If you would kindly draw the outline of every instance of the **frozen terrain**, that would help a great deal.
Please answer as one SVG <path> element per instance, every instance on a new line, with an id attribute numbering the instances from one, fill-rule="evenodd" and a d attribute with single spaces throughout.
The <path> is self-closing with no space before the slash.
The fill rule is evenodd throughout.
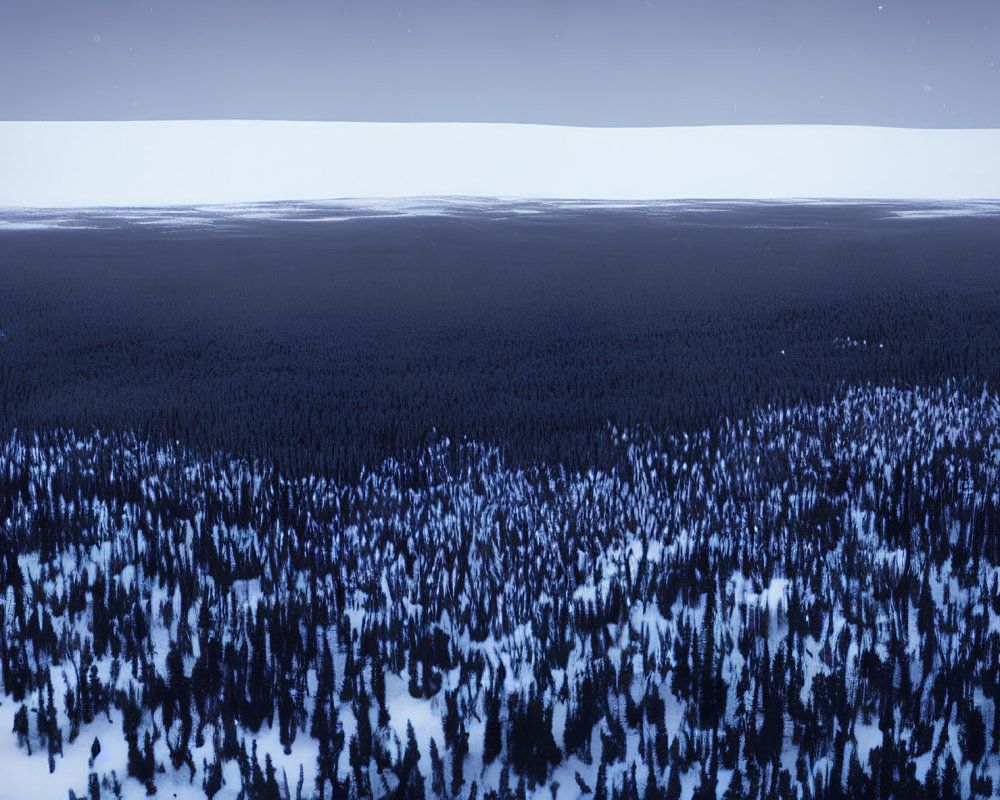
<path id="1" fill-rule="evenodd" d="M 1000 197 L 1000 130 L 901 129 L 852 126 L 787 125 L 656 128 L 581 128 L 519 124 L 226 121 L 88 122 L 0 122 L 0 206 L 55 207 L 164 205 L 342 198 L 445 196 L 604 199 L 702 198 L 888 198 L 979 199 Z"/>
<path id="2" fill-rule="evenodd" d="M 152 447 L 137 437 L 60 430 L 11 436 L 0 445 L 0 609 L 0 759 L 13 770 L 0 787 L 0 797 L 94 795 L 238 798 L 347 797 L 448 798 L 621 798 L 922 797 L 990 796 L 998 782 L 1000 617 L 999 403 L 995 393 L 939 388 L 852 387 L 827 403 L 770 409 L 701 432 L 667 437 L 610 429 L 606 433 L 625 456 L 620 470 L 512 469 L 495 448 L 437 440 L 406 460 L 389 459 L 351 484 L 281 475 L 266 465 Z"/>
<path id="3" fill-rule="evenodd" d="M 0 232 L 60 230 L 114 230 L 143 227 L 166 230 L 236 231 L 258 223 L 290 223 L 313 226 L 384 219 L 428 218 L 502 221 L 528 218 L 549 219 L 590 212 L 626 212 L 679 226 L 714 224 L 739 229 L 797 230 L 828 228 L 834 224 L 828 210 L 841 208 L 866 214 L 870 220 L 927 220 L 976 217 L 1000 217 L 1000 200 L 849 200 L 814 203 L 802 200 L 728 200 L 706 199 L 660 200 L 512 199 L 483 197 L 418 197 L 366 198 L 157 206 L 29 207 L 25 206 L 0 208 Z M 748 211 L 753 217 L 741 222 L 733 219 L 740 211 Z M 776 219 L 762 218 L 771 210 Z"/>

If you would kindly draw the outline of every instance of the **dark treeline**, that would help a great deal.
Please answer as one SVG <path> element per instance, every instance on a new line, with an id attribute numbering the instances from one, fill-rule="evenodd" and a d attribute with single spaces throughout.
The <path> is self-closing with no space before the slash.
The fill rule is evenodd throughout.
<path id="1" fill-rule="evenodd" d="M 203 228 L 171 229 L 127 223 L 121 229 L 5 232 L 0 240 L 0 425 L 6 432 L 63 426 L 137 431 L 155 440 L 273 461 L 287 473 L 315 472 L 347 479 L 391 454 L 413 453 L 432 430 L 499 445 L 512 463 L 558 462 L 572 469 L 609 464 L 616 454 L 593 435 L 607 423 L 648 425 L 654 430 L 692 430 L 764 405 L 825 398 L 834 386 L 865 381 L 923 384 L 961 376 L 996 384 L 1000 362 L 995 332 L 1000 328 L 1000 228 L 995 217 L 921 220 L 892 218 L 886 206 L 763 206 L 714 206 L 712 211 L 559 210 L 494 218 L 489 208 L 451 216 L 320 223 L 224 220 Z"/>

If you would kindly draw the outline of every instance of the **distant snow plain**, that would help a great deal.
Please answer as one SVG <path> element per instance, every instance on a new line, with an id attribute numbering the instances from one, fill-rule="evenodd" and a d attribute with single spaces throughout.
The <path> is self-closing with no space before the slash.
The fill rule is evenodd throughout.
<path id="1" fill-rule="evenodd" d="M 985 200 L 1000 199 L 1000 129 L 921 129 L 817 125 L 706 126 L 659 128 L 590 128 L 519 124 L 457 123 L 382 123 L 204 120 L 133 122 L 0 122 L 0 207 L 38 208 L 151 207 L 340 199 L 459 197 L 633 201 L 682 199 Z"/>

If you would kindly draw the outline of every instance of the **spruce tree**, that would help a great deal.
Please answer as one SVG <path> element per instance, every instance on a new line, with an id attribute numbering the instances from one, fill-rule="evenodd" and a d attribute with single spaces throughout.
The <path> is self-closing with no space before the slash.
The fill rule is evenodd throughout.
<path id="1" fill-rule="evenodd" d="M 723 800 L 740 800 L 744 797 L 743 778 L 738 763 L 731 776 L 729 784 L 723 796 Z"/>
<path id="2" fill-rule="evenodd" d="M 702 628 L 703 649 L 700 663 L 699 686 L 699 715 L 701 727 L 706 730 L 713 730 L 718 726 L 719 702 L 716 691 L 715 636 L 716 592 L 714 578 L 709 583 L 709 591 L 707 595 L 705 616 Z"/>
<path id="3" fill-rule="evenodd" d="M 437 747 L 436 741 L 432 736 L 430 746 L 431 776 L 431 788 L 433 793 L 440 798 L 445 798 L 446 792 L 444 769 L 444 764 Z"/>
<path id="4" fill-rule="evenodd" d="M 502 751 L 502 729 L 500 721 L 500 713 L 501 699 L 498 691 L 486 691 L 485 704 L 486 720 L 484 734 L 483 757 L 484 764 L 488 766 L 493 763 Z"/>
<path id="5" fill-rule="evenodd" d="M 678 766 L 676 762 L 671 765 L 665 796 L 666 800 L 679 800 L 681 795 L 681 786 Z"/>
<path id="6" fill-rule="evenodd" d="M 602 758 L 600 763 L 596 781 L 596 785 L 594 789 L 594 796 L 593 800 L 608 800 L 607 781 L 607 762 Z"/>
<path id="7" fill-rule="evenodd" d="M 18 710 L 14 715 L 12 732 L 15 734 L 19 746 L 26 748 L 29 756 L 32 754 L 30 743 L 28 714 L 26 705 L 22 703 Z"/>
<path id="8" fill-rule="evenodd" d="M 401 800 L 425 800 L 425 789 L 424 778 L 419 769 L 419 762 L 420 756 L 412 724 L 408 721 L 407 728 L 407 743 L 403 758 L 400 780 L 399 796 Z"/>
<path id="9" fill-rule="evenodd" d="M 217 755 L 211 764 L 203 760 L 203 776 L 202 787 L 208 800 L 211 800 L 221 789 L 223 785 L 222 765 Z"/>
<path id="10" fill-rule="evenodd" d="M 459 729 L 455 739 L 452 756 L 452 773 L 451 790 L 453 795 L 457 797 L 464 782 L 463 765 L 464 760 L 469 750 L 469 734 L 466 728 L 464 720 L 459 723 Z"/>
<path id="11" fill-rule="evenodd" d="M 276 779 L 276 771 L 269 752 L 265 756 L 264 778 L 262 800 L 282 800 L 279 785 Z"/>
<path id="12" fill-rule="evenodd" d="M 979 707 L 969 704 L 962 715 L 962 724 L 959 739 L 962 752 L 963 760 L 976 765 L 981 761 L 985 752 L 986 740 L 985 724 Z"/>
<path id="13" fill-rule="evenodd" d="M 952 753 L 948 752 L 946 757 L 945 764 L 941 779 L 940 794 L 941 800 L 959 800 L 962 796 L 962 788 L 958 769 Z"/>

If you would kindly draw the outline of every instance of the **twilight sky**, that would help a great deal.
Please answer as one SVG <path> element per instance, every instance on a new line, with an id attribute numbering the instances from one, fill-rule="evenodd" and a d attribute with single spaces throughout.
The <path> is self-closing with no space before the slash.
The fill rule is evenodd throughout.
<path id="1" fill-rule="evenodd" d="M 665 125 L 777 123 L 827 123 L 933 127 L 1000 127 L 1000 0 L 493 0 L 143 0 L 0 0 L 0 119 L 192 119 L 196 118 L 528 122 L 582 125 Z"/>

